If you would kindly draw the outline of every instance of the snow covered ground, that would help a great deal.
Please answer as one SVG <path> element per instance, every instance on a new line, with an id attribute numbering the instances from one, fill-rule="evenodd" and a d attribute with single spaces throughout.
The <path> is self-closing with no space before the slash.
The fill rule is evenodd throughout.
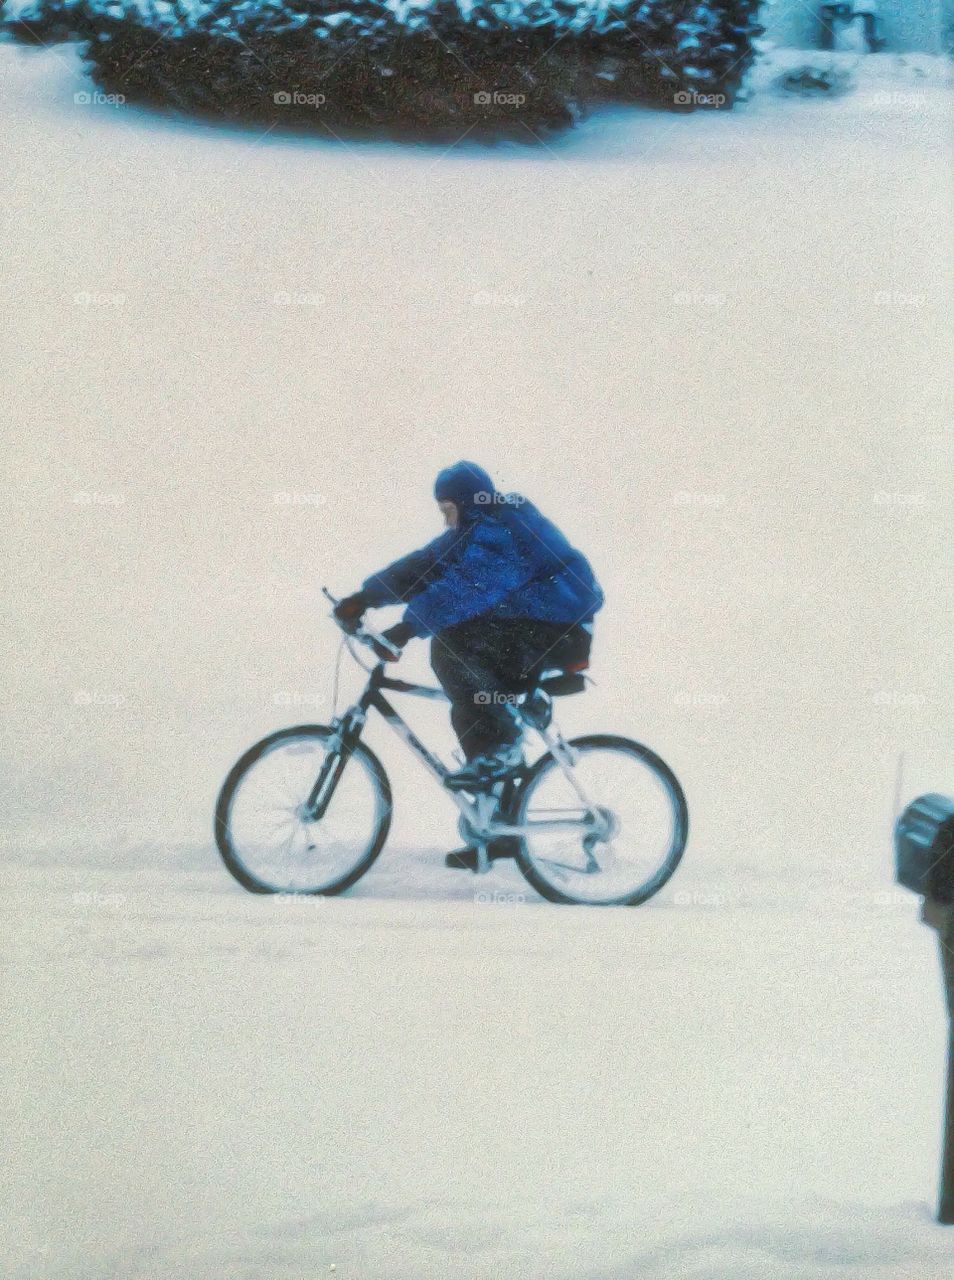
<path id="1" fill-rule="evenodd" d="M 941 62 L 869 58 L 855 92 L 829 104 L 758 94 L 741 109 L 677 118 L 640 110 L 606 112 L 545 147 L 347 145 L 185 125 L 94 100 L 71 51 L 2 48 L 5 302 L 18 333 L 6 348 L 9 566 L 2 608 L 15 633 L 4 660 L 3 868 L 8 1194 L 2 1269 L 16 1280 L 289 1280 L 300 1277 L 710 1277 L 714 1280 L 932 1279 L 950 1274 L 951 1236 L 932 1224 L 944 1029 L 933 939 L 891 880 L 889 828 L 899 798 L 954 786 L 950 746 L 949 405 L 951 94 Z M 566 911 L 541 904 L 511 870 L 476 882 L 439 865 L 453 838 L 453 811 L 380 726 L 371 735 L 396 785 L 396 829 L 377 867 L 343 900 L 300 903 L 248 898 L 218 868 L 208 831 L 220 779 L 243 747 L 280 724 L 328 717 L 336 632 L 323 620 L 319 583 L 342 589 L 435 530 L 431 475 L 458 456 L 473 457 L 552 513 L 592 557 L 610 598 L 599 625 L 595 689 L 562 710 L 564 727 L 627 731 L 661 750 L 685 784 L 694 826 L 684 866 L 662 895 L 637 912 Z M 440 709 L 409 713 L 436 744 L 451 745 Z"/>
<path id="2" fill-rule="evenodd" d="M 907 910 L 816 913 L 795 905 L 606 912 L 435 900 L 260 901 L 179 875 L 107 878 L 53 869 L 27 871 L 3 896 L 21 931 L 4 942 L 7 1043 L 18 1049 L 15 1104 L 4 1121 L 10 1213 L 4 1274 L 19 1280 L 299 1280 L 305 1276 L 410 1277 L 704 1277 L 718 1280 L 837 1278 L 940 1280 L 950 1274 L 950 1236 L 930 1221 L 943 1035 L 932 949 Z"/>

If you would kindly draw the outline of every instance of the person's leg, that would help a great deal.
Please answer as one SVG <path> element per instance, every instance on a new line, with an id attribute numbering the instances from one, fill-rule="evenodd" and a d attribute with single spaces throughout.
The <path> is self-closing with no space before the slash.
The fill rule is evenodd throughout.
<path id="1" fill-rule="evenodd" d="M 431 655 L 433 669 L 452 702 L 450 718 L 469 762 L 479 756 L 496 755 L 504 769 L 511 766 L 499 756 L 509 744 L 519 744 L 520 730 L 507 708 L 506 699 L 526 690 L 539 670 L 588 657 L 591 636 L 584 628 L 530 619 L 489 619 L 485 617 L 452 629 L 433 639 Z M 449 853 L 444 861 L 448 867 L 473 871 L 477 866 L 477 849 L 469 847 Z M 511 836 L 490 841 L 486 851 L 492 860 L 516 856 L 519 841 Z M 475 766 L 470 764 L 456 774 L 458 780 L 473 768 L 475 781 L 487 775 L 488 765 L 481 761 Z"/>
<path id="2" fill-rule="evenodd" d="M 431 663 L 436 676 L 451 700 L 451 722 L 468 762 L 498 751 L 505 745 L 520 740 L 518 727 L 502 702 L 493 702 L 492 694 L 500 692 L 499 651 L 510 653 L 513 644 L 512 635 L 502 634 L 500 626 L 492 619 L 478 619 L 448 630 L 433 638 L 431 649 Z M 454 869 L 476 871 L 478 857 L 476 847 L 468 846 L 447 854 L 444 865 Z M 515 857 L 518 843 L 514 837 L 502 837 L 489 842 L 486 851 L 492 861 Z"/>
<path id="3" fill-rule="evenodd" d="M 580 624 L 568 624 L 532 619 L 511 620 L 512 639 L 509 645 L 502 647 L 502 665 L 497 674 L 502 687 L 522 692 L 542 670 L 588 661 L 592 639 L 591 633 Z"/>
<path id="4" fill-rule="evenodd" d="M 505 669 L 515 650 L 512 629 L 501 625 L 501 620 L 490 618 L 474 619 L 436 635 L 432 640 L 431 661 L 435 674 L 451 701 L 451 721 L 467 760 L 494 752 L 503 746 L 518 742 L 520 732 L 507 707 L 504 695 L 508 692 L 508 681 L 501 676 L 501 663 Z"/>
<path id="5" fill-rule="evenodd" d="M 451 721 L 468 761 L 519 741 L 519 729 L 507 707 L 507 699 L 526 690 L 541 670 L 588 659 L 592 636 L 581 624 L 564 624 L 544 620 L 483 617 L 469 621 L 433 637 L 431 659 L 435 674 L 451 699 Z"/>

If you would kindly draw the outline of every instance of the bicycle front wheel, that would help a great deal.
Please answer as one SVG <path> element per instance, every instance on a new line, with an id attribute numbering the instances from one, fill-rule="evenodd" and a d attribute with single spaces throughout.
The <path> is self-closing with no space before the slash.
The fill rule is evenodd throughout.
<path id="1" fill-rule="evenodd" d="M 390 825 L 392 803 L 389 782 L 377 757 L 359 742 L 345 765 L 321 820 L 310 822 L 303 815 L 306 802 L 337 740 L 327 726 L 307 725 L 279 731 L 254 746 L 237 762 L 225 781 L 216 806 L 215 831 L 217 847 L 231 875 L 250 892 L 304 895 L 333 895 L 351 886 L 366 872 L 384 845 Z"/>
<path id="2" fill-rule="evenodd" d="M 680 784 L 665 762 L 643 745 L 612 735 L 591 735 L 570 742 L 577 759 L 569 778 L 552 754 L 545 755 L 534 765 L 517 795 L 516 823 L 531 825 L 521 838 L 516 859 L 527 881 L 545 898 L 553 902 L 598 905 L 638 905 L 660 890 L 676 870 L 688 840 L 688 809 Z M 599 839 L 585 823 L 590 809 L 599 811 L 602 828 Z M 576 824 L 535 829 L 531 824 L 556 821 Z"/>

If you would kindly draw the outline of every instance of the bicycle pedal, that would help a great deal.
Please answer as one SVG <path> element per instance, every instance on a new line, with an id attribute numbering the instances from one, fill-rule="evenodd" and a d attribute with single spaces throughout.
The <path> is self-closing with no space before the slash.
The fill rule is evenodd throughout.
<path id="1" fill-rule="evenodd" d="M 475 795 L 487 794 L 493 791 L 504 779 L 492 777 L 484 779 L 459 779 L 450 775 L 444 779 L 443 784 L 447 790 L 462 791 Z"/>

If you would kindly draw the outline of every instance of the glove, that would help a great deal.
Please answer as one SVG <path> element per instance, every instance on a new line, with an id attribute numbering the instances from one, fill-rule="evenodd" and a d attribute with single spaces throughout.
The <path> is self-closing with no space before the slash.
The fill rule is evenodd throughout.
<path id="1" fill-rule="evenodd" d="M 406 622 L 402 621 L 387 629 L 383 634 L 383 638 L 400 651 L 414 635 L 413 628 Z M 379 646 L 375 646 L 378 656 L 386 661 L 396 661 L 398 657 Z"/>
<path id="2" fill-rule="evenodd" d="M 345 625 L 346 630 L 352 631 L 356 628 L 368 606 L 364 595 L 360 591 L 340 600 L 333 610 L 335 618 Z"/>

